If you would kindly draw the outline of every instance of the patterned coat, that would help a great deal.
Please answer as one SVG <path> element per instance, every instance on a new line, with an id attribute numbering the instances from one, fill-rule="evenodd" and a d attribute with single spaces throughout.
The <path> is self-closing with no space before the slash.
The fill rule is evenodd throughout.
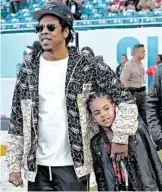
<path id="1" fill-rule="evenodd" d="M 114 134 L 113 142 L 120 143 L 128 143 L 128 135 L 134 135 L 138 127 L 137 118 L 138 113 L 134 98 L 121 84 L 119 80 L 109 66 L 103 63 L 98 61 L 93 57 L 81 53 L 74 47 L 69 47 L 69 58 L 66 77 L 65 88 L 66 105 L 67 109 L 69 140 L 74 167 L 78 178 L 88 174 L 92 171 L 92 159 L 90 149 L 90 140 L 93 134 L 95 133 L 93 124 L 87 114 L 85 102 L 88 96 L 93 92 L 98 90 L 111 95 L 117 107 L 116 119 L 112 127 Z M 25 60 L 17 78 L 13 99 L 12 107 L 11 122 L 9 130 L 7 157 L 8 165 L 10 172 L 16 172 L 21 170 L 22 166 L 25 171 L 25 178 L 30 181 L 34 181 L 37 172 L 36 157 L 36 149 L 38 141 L 38 120 L 39 110 L 38 112 L 39 102 L 38 86 L 39 84 L 39 60 L 42 50 L 33 53 L 31 59 Z"/>

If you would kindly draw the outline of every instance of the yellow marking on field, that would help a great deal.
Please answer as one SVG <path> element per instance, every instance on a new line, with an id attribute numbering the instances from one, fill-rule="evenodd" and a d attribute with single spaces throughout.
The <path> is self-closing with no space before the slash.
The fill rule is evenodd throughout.
<path id="1" fill-rule="evenodd" d="M 0 157 L 5 156 L 6 155 L 7 145 L 0 145 Z"/>

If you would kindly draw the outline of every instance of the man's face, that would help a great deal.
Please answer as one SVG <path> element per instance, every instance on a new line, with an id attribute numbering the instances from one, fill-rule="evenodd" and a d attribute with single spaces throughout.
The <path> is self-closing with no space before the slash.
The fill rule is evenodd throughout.
<path id="1" fill-rule="evenodd" d="M 137 57 L 141 60 L 145 58 L 145 51 L 144 47 L 141 47 L 136 49 L 136 53 Z"/>
<path id="2" fill-rule="evenodd" d="M 156 63 L 159 64 L 161 63 L 161 61 L 159 56 L 157 56 L 156 59 Z"/>
<path id="3" fill-rule="evenodd" d="M 122 55 L 121 58 L 121 64 L 125 64 L 127 61 L 126 57 Z"/>
<path id="4" fill-rule="evenodd" d="M 59 22 L 59 21 L 56 17 L 49 15 L 44 15 L 46 16 L 42 17 L 38 25 L 41 26 L 43 26 L 43 30 L 36 33 L 38 33 L 39 40 L 41 44 L 44 51 L 48 51 L 51 50 L 53 51 L 58 48 L 62 46 L 62 45 L 65 46 L 65 40 L 68 35 L 67 31 L 64 30 L 64 32 L 62 31 L 62 27 Z M 55 27 L 50 27 L 53 26 Z"/>

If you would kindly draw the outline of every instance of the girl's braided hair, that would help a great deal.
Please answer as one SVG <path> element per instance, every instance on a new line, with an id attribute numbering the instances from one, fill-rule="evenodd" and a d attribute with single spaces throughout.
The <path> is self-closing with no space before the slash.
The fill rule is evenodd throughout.
<path id="1" fill-rule="evenodd" d="M 109 100 L 112 105 L 113 103 L 113 101 L 110 95 L 105 94 L 101 92 L 95 92 L 93 93 L 89 96 L 89 97 L 86 102 L 87 109 L 90 115 L 91 114 L 92 114 L 90 107 L 92 101 L 96 99 L 97 98 L 101 97 L 105 97 Z"/>

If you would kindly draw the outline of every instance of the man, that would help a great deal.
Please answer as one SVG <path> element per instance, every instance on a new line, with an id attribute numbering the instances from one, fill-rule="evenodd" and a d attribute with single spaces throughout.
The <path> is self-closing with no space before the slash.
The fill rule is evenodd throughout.
<path id="1" fill-rule="evenodd" d="M 116 70 L 116 75 L 120 78 L 121 73 L 127 61 L 128 61 L 127 56 L 126 54 L 122 54 L 120 58 L 120 63 L 117 67 Z"/>
<path id="2" fill-rule="evenodd" d="M 8 164 L 10 172 L 8 180 L 16 186 L 22 186 L 23 182 L 21 176 L 21 168 L 24 167 L 25 177 L 28 181 L 28 191 L 44 191 L 48 190 L 57 191 L 87 191 L 88 176 L 92 170 L 92 159 L 90 149 L 90 139 L 92 126 L 86 112 L 86 100 L 92 92 L 99 90 L 111 95 L 117 107 L 116 118 L 112 127 L 114 134 L 111 154 L 113 158 L 127 156 L 127 151 L 128 137 L 135 134 L 138 125 L 137 120 L 137 108 L 134 99 L 131 94 L 127 92 L 116 77 L 115 73 L 105 64 L 101 62 L 97 63 L 95 57 L 82 53 L 74 47 L 68 47 L 68 43 L 73 40 L 73 16 L 67 6 L 56 2 L 52 2 L 43 9 L 35 12 L 33 17 L 40 23 L 35 27 L 42 47 L 42 49 L 33 52 L 31 60 L 25 60 L 17 79 L 12 106 L 11 123 L 9 130 L 9 142 L 7 154 Z"/>
<path id="3" fill-rule="evenodd" d="M 32 50 L 32 51 L 41 49 L 41 45 L 39 41 L 34 41 L 32 46 L 27 46 L 28 49 Z"/>
<path id="4" fill-rule="evenodd" d="M 134 47 L 133 52 L 134 54 L 132 59 L 126 63 L 126 64 L 121 74 L 120 78 L 125 87 L 126 87 L 131 91 L 132 95 L 136 97 L 136 101 L 138 108 L 138 110 L 144 121 L 146 124 L 146 114 L 145 110 L 146 102 L 146 95 L 145 76 L 145 71 L 142 63 L 141 60 L 143 60 L 145 56 L 145 52 L 144 45 L 140 44 L 136 44 Z"/>
<path id="5" fill-rule="evenodd" d="M 23 53 L 23 60 L 25 60 L 30 59 L 31 55 L 31 53 L 32 51 L 41 49 L 41 45 L 39 41 L 34 41 L 32 46 L 27 46 L 27 48 Z M 19 62 L 16 66 L 16 74 L 17 76 L 22 66 L 23 62 L 22 60 L 21 62 Z"/>
<path id="6" fill-rule="evenodd" d="M 150 76 L 151 77 L 153 77 L 155 73 L 158 66 L 158 65 L 162 64 L 162 54 L 158 54 L 156 57 L 155 62 L 157 62 L 153 65 L 152 65 L 147 69 L 146 74 Z"/>
<path id="7" fill-rule="evenodd" d="M 126 0 L 125 3 L 126 11 L 129 12 L 133 12 L 137 11 L 137 5 L 139 2 L 139 0 Z"/>
<path id="8" fill-rule="evenodd" d="M 156 72 L 151 86 L 148 95 L 147 100 L 146 111 L 147 123 L 153 139 L 157 146 L 157 150 L 161 150 L 162 148 L 162 65 L 161 63 L 158 67 Z"/>

